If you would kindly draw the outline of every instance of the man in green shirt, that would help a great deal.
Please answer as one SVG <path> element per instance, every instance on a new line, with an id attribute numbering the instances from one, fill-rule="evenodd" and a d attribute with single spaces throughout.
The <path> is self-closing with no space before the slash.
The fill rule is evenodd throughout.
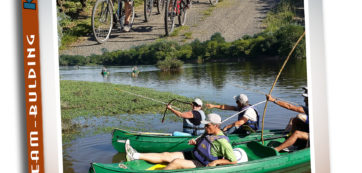
<path id="1" fill-rule="evenodd" d="M 189 141 L 189 145 L 195 145 L 195 147 L 192 151 L 176 152 L 152 153 L 139 153 L 132 148 L 129 143 L 128 139 L 125 144 L 127 161 L 138 159 L 147 161 L 153 163 L 170 163 L 163 169 L 165 170 L 194 168 L 198 167 L 222 165 L 233 164 L 237 163 L 233 150 L 228 138 L 224 135 L 222 131 L 220 130 L 221 118 L 218 114 L 210 113 L 212 114 L 207 115 L 207 119 L 201 123 L 205 124 L 205 129 L 206 133 L 196 140 L 193 139 Z"/>

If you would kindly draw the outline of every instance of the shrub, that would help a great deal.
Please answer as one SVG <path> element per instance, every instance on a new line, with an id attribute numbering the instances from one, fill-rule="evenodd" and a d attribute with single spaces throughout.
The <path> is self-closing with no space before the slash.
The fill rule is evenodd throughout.
<path id="1" fill-rule="evenodd" d="M 167 57 L 163 60 L 161 60 L 157 62 L 156 66 L 163 71 L 176 71 L 180 70 L 183 65 L 183 62 L 174 57 Z"/>

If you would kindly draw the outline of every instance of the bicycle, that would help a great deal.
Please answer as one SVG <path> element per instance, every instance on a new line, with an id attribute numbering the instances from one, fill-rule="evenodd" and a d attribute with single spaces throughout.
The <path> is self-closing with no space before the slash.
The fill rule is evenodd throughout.
<path id="1" fill-rule="evenodd" d="M 161 14 L 162 9 L 163 10 L 165 2 L 165 0 L 144 0 L 144 10 L 145 22 L 151 21 L 150 20 L 152 13 L 152 9 L 153 7 L 157 7 L 157 14 Z"/>
<path id="2" fill-rule="evenodd" d="M 187 11 L 187 5 L 185 1 L 183 0 L 167 0 L 165 11 L 165 15 L 164 19 L 166 36 L 170 35 L 174 30 L 175 23 L 175 19 L 176 15 L 178 17 L 179 25 L 182 26 L 184 25 L 186 21 Z"/>
<path id="3" fill-rule="evenodd" d="M 115 0 L 97 0 L 93 8 L 92 13 L 92 21 L 91 19 L 93 32 L 95 38 L 98 43 L 103 43 L 107 41 L 108 40 L 111 33 L 113 27 L 116 27 L 117 23 L 117 21 L 120 25 L 120 29 L 122 30 L 124 26 L 125 12 L 125 0 L 117 0 L 117 4 L 114 3 Z M 134 4 L 133 0 L 130 0 L 131 4 L 131 12 L 130 16 L 129 27 L 132 28 L 132 25 L 134 21 L 135 12 L 134 11 Z M 118 9 L 116 11 L 114 5 L 118 5 Z"/>
<path id="4" fill-rule="evenodd" d="M 150 20 L 152 13 L 152 8 L 154 5 L 154 0 L 144 0 L 144 12 L 145 22 L 151 21 Z"/>
<path id="5" fill-rule="evenodd" d="M 164 8 L 165 2 L 165 0 L 157 0 L 157 10 L 158 14 L 162 14 L 161 13 Z"/>

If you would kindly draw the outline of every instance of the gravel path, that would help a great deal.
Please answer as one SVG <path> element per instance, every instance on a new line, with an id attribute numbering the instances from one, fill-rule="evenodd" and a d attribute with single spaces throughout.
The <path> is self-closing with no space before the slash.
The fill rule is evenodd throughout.
<path id="1" fill-rule="evenodd" d="M 92 36 L 85 38 L 69 47 L 67 50 L 61 50 L 59 54 L 78 55 L 83 55 L 87 56 L 93 54 L 102 54 L 102 49 L 106 49 L 109 51 L 128 49 L 132 47 L 153 42 L 158 39 L 163 38 L 169 40 L 175 40 L 181 43 L 190 42 L 197 38 L 201 41 L 207 40 L 216 32 L 220 32 L 227 41 L 232 41 L 238 39 L 246 34 L 251 35 L 260 32 L 263 28 L 262 21 L 265 17 L 267 12 L 275 5 L 276 0 L 225 0 L 219 3 L 214 8 L 210 5 L 208 0 L 200 0 L 197 2 L 194 0 L 191 9 L 188 10 L 186 26 L 179 30 L 179 34 L 177 36 L 169 37 L 164 37 L 165 31 L 164 32 L 163 14 L 153 15 L 151 21 L 146 23 L 144 21 L 143 10 L 143 6 L 136 8 L 136 15 L 133 27 L 133 31 L 128 33 L 123 33 L 116 31 L 112 33 L 110 38 L 106 43 L 98 44 L 92 37 Z M 154 14 L 156 14 L 156 8 L 154 8 Z"/>

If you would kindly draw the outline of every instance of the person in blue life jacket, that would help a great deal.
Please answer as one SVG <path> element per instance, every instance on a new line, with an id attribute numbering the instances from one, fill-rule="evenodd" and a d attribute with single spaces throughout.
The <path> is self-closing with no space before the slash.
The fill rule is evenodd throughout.
<path id="1" fill-rule="evenodd" d="M 144 160 L 153 163 L 169 163 L 163 170 L 186 169 L 200 167 L 233 164 L 237 163 L 237 160 L 230 143 L 228 137 L 226 137 L 220 129 L 221 118 L 218 114 L 212 113 L 208 114 L 206 120 L 202 121 L 202 124 L 205 124 L 205 129 L 206 133 L 196 140 L 192 139 L 189 142 L 190 145 L 195 145 L 194 149 L 192 150 L 180 152 L 149 153 L 139 153 L 134 149 L 130 146 L 129 140 L 126 140 L 125 146 L 126 154 L 127 161 L 136 160 Z"/>
<path id="2" fill-rule="evenodd" d="M 305 106 L 296 106 L 291 104 L 284 101 L 278 100 L 274 98 L 270 95 L 266 95 L 266 99 L 269 101 L 273 102 L 279 106 L 299 113 L 296 117 L 291 119 L 286 129 L 286 130 L 291 129 L 290 132 L 290 136 L 285 142 L 278 146 L 274 148 L 275 150 L 280 151 L 291 146 L 299 139 L 307 141 L 309 140 L 309 119 L 308 98 L 308 93 L 303 93 L 302 95 L 304 98 Z M 308 91 L 305 88 L 306 92 Z"/>
<path id="3" fill-rule="evenodd" d="M 183 118 L 183 132 L 194 136 L 200 135 L 204 133 L 205 131 L 204 126 L 205 125 L 200 122 L 204 120 L 205 120 L 205 114 L 202 109 L 202 100 L 196 97 L 192 103 L 192 110 L 187 112 L 181 112 L 174 109 L 173 109 L 171 105 L 167 105 L 167 109 L 168 109 L 172 112 L 177 116 Z"/>
<path id="4" fill-rule="evenodd" d="M 245 110 L 238 115 L 238 119 L 237 121 L 226 126 L 223 129 L 224 132 L 228 131 L 232 131 L 229 133 L 238 134 L 248 134 L 256 131 L 259 127 L 259 117 L 258 113 L 255 108 L 251 107 L 249 103 L 248 98 L 245 94 L 240 94 L 236 96 L 234 96 L 237 106 L 221 105 L 206 104 L 206 107 L 211 108 L 215 108 L 223 110 L 230 110 L 239 111 Z"/>

